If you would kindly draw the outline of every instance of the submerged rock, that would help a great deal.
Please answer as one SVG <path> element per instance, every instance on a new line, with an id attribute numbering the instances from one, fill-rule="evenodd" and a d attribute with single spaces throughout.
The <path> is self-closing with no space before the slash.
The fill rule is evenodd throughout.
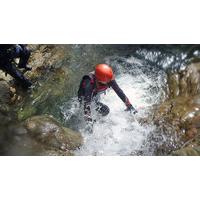
<path id="1" fill-rule="evenodd" d="M 63 150 L 74 150 L 82 145 L 82 139 L 81 134 L 70 129 L 63 127 L 52 117 L 45 115 L 41 115 L 43 116 L 35 116 L 27 119 L 24 123 L 24 125 L 31 137 L 48 147 Z"/>

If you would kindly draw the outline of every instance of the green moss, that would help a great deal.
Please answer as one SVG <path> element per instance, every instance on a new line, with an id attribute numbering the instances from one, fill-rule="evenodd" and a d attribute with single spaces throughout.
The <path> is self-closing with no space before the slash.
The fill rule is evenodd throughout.
<path id="1" fill-rule="evenodd" d="M 25 108 L 21 109 L 17 112 L 18 120 L 21 120 L 19 121 L 27 119 L 28 117 L 32 116 L 36 113 L 37 109 L 33 106 L 26 106 Z"/>

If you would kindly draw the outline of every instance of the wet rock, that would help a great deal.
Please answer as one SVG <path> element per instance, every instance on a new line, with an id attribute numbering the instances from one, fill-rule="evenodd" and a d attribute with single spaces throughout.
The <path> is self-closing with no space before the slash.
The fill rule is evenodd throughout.
<path id="1" fill-rule="evenodd" d="M 200 62 L 196 63 L 193 63 L 187 66 L 184 71 L 180 71 L 180 72 L 172 74 L 173 73 L 168 73 L 168 84 L 170 93 L 169 96 L 171 98 L 175 98 L 176 96 L 180 96 L 187 97 L 191 95 L 193 96 L 199 94 L 200 90 Z"/>
<path id="2" fill-rule="evenodd" d="M 31 45 L 29 46 L 32 51 L 31 56 L 29 63 L 33 70 L 27 73 L 30 78 L 31 76 L 31 79 L 35 79 L 40 77 L 53 68 L 53 69 L 58 68 L 62 60 L 64 60 L 66 56 L 66 52 L 65 50 L 66 46 L 64 45 Z"/>
<path id="3" fill-rule="evenodd" d="M 200 146 L 196 147 L 187 147 L 176 151 L 171 153 L 171 155 L 176 156 L 200 156 Z"/>
<path id="4" fill-rule="evenodd" d="M 60 129 L 57 127 L 58 132 L 52 132 L 55 130 L 51 129 L 47 133 L 40 127 L 43 132 L 40 136 L 36 134 L 36 132 L 31 132 L 19 124 L 17 125 L 11 125 L 10 121 L 22 121 L 33 115 L 47 113 L 51 109 L 66 90 L 68 75 L 68 71 L 66 68 L 62 69 L 60 68 L 62 64 L 63 60 L 67 59 L 66 50 L 66 45 L 36 45 L 28 45 L 32 52 L 28 64 L 32 67 L 31 71 L 26 72 L 25 76 L 33 82 L 33 88 L 28 91 L 23 91 L 10 81 L 14 79 L 8 75 L 6 76 L 4 72 L 0 71 L 0 125 L 1 133 L 0 138 L 2 142 L 0 147 L 2 154 L 13 155 L 17 155 L 16 152 L 20 155 L 37 155 L 40 153 L 43 155 L 48 155 L 48 151 L 53 155 L 67 155 L 68 149 L 74 149 L 78 147 L 82 141 L 80 136 L 74 135 L 73 131 L 68 130 L 59 125 Z M 11 106 L 13 106 L 14 113 L 10 112 Z M 49 141 L 45 139 L 50 138 Z M 14 118 L 17 117 L 17 120 Z"/>
<path id="5" fill-rule="evenodd" d="M 56 149 L 65 150 L 74 150 L 82 145 L 82 138 L 80 134 L 70 129 L 62 127 L 55 119 L 46 115 L 41 115 L 43 116 L 35 116 L 30 118 L 26 120 L 24 124 L 29 134 L 35 139 L 39 142 L 47 146 L 47 147 L 51 147 Z"/>
<path id="6" fill-rule="evenodd" d="M 173 75 L 173 73 L 169 73 L 168 76 L 168 85 L 170 86 L 169 89 L 170 93 L 170 97 L 175 97 L 179 95 L 180 91 L 179 86 L 179 82 L 180 78 L 178 73 L 174 73 Z"/>
<path id="7" fill-rule="evenodd" d="M 68 144 L 67 145 L 67 149 L 70 149 L 74 150 L 81 146 L 83 142 L 83 138 L 81 137 L 80 133 L 78 133 L 68 128 L 64 127 L 63 126 L 65 136 L 67 140 Z"/>
<path id="8" fill-rule="evenodd" d="M 26 128 L 21 124 L 17 124 L 13 125 L 10 125 L 9 127 L 4 134 L 0 134 L 0 140 L 1 138 L 0 145 L 0 155 L 15 156 L 15 155 L 19 156 L 70 156 L 75 155 L 70 151 L 72 150 L 64 149 L 65 150 L 58 149 L 54 147 L 45 145 L 43 143 L 39 142 L 33 137 L 31 137 L 28 133 Z"/>
<path id="9" fill-rule="evenodd" d="M 31 90 L 31 95 L 24 97 L 20 103 L 21 107 L 18 111 L 18 120 L 24 120 L 29 117 L 38 114 L 49 113 L 49 112 L 55 104 L 66 91 L 69 82 L 68 82 L 70 70 L 62 66 L 62 62 L 67 58 L 66 51 L 66 45 L 31 45 L 30 47 L 33 51 L 32 50 L 31 58 L 29 64 L 32 68 L 32 71 L 27 72 L 27 76 L 34 82 L 34 87 L 32 91 Z M 42 112 L 41 106 L 44 110 Z"/>
<path id="10" fill-rule="evenodd" d="M 10 75 L 6 75 L 4 71 L 0 70 L 0 81 L 2 81 L 2 80 L 7 82 L 8 84 L 11 79 L 12 81 L 12 77 Z"/>
<path id="11" fill-rule="evenodd" d="M 10 105 L 9 105 L 11 101 L 11 94 L 9 89 L 9 85 L 5 80 L 1 80 L 0 83 L 0 125 L 8 124 L 11 121 L 12 117 L 12 113 L 10 111 Z M 0 128 L 1 130 L 1 126 Z"/>
<path id="12" fill-rule="evenodd" d="M 4 80 L 3 80 L 1 81 L 0 82 L 0 102 L 1 106 L 3 103 L 3 105 L 5 104 L 9 104 L 11 98 L 10 93 L 10 88 L 8 83 Z"/>
<path id="13" fill-rule="evenodd" d="M 169 127 L 173 127 L 174 131 L 180 136 L 180 144 L 185 143 L 184 147 L 198 143 L 197 137 L 200 133 L 200 62 L 196 63 L 193 63 L 189 65 L 182 71 L 173 74 L 169 73 L 168 75 L 169 97 L 166 101 L 159 105 L 156 111 L 155 110 L 154 122 L 157 126 L 166 127 L 165 124 Z M 191 149 L 185 151 L 184 149 L 182 154 L 197 154 L 197 150 Z"/>
<path id="14" fill-rule="evenodd" d="M 65 150 L 67 151 L 56 150 L 58 151 L 52 150 L 47 150 L 43 151 L 39 152 L 38 151 L 37 156 L 74 156 L 74 155 L 71 151 Z"/>
<path id="15" fill-rule="evenodd" d="M 198 133 L 197 129 L 194 127 L 190 128 L 190 129 L 186 131 L 185 137 L 186 141 L 193 139 Z"/>
<path id="16" fill-rule="evenodd" d="M 35 114 L 37 110 L 36 109 L 34 106 L 30 105 L 26 105 L 26 106 L 19 109 L 17 115 L 18 115 L 18 119 L 21 120 L 25 119 Z"/>

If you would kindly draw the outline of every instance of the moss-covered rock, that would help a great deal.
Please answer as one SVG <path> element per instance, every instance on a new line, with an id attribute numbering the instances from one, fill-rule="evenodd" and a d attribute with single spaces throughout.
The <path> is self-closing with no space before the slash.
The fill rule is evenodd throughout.
<path id="1" fill-rule="evenodd" d="M 42 123 L 43 118 L 42 117 L 40 126 L 35 117 L 34 122 L 26 118 L 28 118 L 37 114 L 51 113 L 52 109 L 66 90 L 68 77 L 70 72 L 65 65 L 63 68 L 63 60 L 68 59 L 66 49 L 68 45 L 39 45 L 31 44 L 33 45 L 28 45 L 32 52 L 28 64 L 32 67 L 31 71 L 26 72 L 25 76 L 33 82 L 33 87 L 30 91 L 25 91 L 15 85 L 12 77 L 8 75 L 6 76 L 4 72 L 0 71 L 0 120 L 2 124 L 1 131 L 2 144 L 2 148 L 0 147 L 2 154 L 11 155 L 16 155 L 15 151 L 20 155 L 73 155 L 70 151 L 79 147 L 82 141 L 80 134 L 76 133 L 69 129 L 63 127 L 50 117 L 47 121 L 48 116 Z M 17 130 L 22 130 L 21 128 L 20 121 L 26 120 L 27 124 L 33 123 L 37 126 L 39 126 L 37 130 L 30 129 L 26 129 L 27 134 L 18 135 Z M 55 127 L 58 132 L 54 132 L 49 126 Z M 44 132 L 44 126 L 48 129 L 47 133 Z M 10 123 L 13 119 L 15 126 Z M 17 126 L 14 122 L 20 123 Z M 12 105 L 12 112 L 10 111 Z"/>
<path id="2" fill-rule="evenodd" d="M 17 123 L 19 124 L 10 125 L 6 131 L 2 134 L 0 134 L 0 155 L 11 155 L 32 156 L 70 156 L 74 155 L 72 150 L 64 149 L 60 149 L 50 145 L 45 144 L 39 141 L 30 135 L 24 126 L 25 125 Z"/>
<path id="3" fill-rule="evenodd" d="M 63 67 L 62 63 L 67 57 L 66 45 L 29 45 L 32 50 L 31 58 L 29 64 L 32 67 L 32 71 L 27 72 L 27 76 L 34 82 L 34 88 L 32 89 L 30 94 L 22 95 L 22 100 L 20 103 L 18 102 L 19 107 L 18 112 L 18 120 L 24 120 L 29 117 L 37 114 L 48 113 L 52 109 L 52 105 L 54 105 L 63 95 L 67 88 L 70 71 L 67 67 Z"/>
<path id="4" fill-rule="evenodd" d="M 10 90 L 9 84 L 4 80 L 0 80 L 0 125 L 7 125 L 12 119 L 12 115 L 14 118 L 14 116 L 11 111 L 10 105 L 12 96 L 12 92 Z M 0 128 L 1 130 L 1 126 Z"/>
<path id="5" fill-rule="evenodd" d="M 74 150 L 82 145 L 82 138 L 80 134 L 70 129 L 62 127 L 54 118 L 46 115 L 41 115 L 43 116 L 35 116 L 27 119 L 24 123 L 24 125 L 26 128 L 31 137 L 32 137 L 39 142 L 47 146 L 47 147 L 64 150 Z"/>

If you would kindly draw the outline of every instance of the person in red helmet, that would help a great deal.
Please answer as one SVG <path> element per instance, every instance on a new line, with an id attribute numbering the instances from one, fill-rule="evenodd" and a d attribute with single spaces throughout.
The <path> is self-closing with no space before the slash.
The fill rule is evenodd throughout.
<path id="1" fill-rule="evenodd" d="M 92 121 L 91 112 L 91 102 L 94 101 L 96 106 L 96 111 L 105 116 L 109 113 L 110 110 L 108 106 L 104 104 L 99 101 L 99 94 L 104 93 L 107 89 L 111 87 L 125 104 L 127 108 L 126 110 L 128 111 L 132 111 L 132 113 L 136 114 L 137 112 L 135 108 L 132 105 L 129 100 L 124 93 L 115 80 L 115 79 L 112 68 L 106 64 L 99 64 L 95 66 L 95 71 L 91 72 L 87 75 L 83 76 L 82 80 L 81 80 L 78 92 L 78 99 L 81 104 L 83 103 L 84 107 L 84 113 L 86 121 Z"/>

